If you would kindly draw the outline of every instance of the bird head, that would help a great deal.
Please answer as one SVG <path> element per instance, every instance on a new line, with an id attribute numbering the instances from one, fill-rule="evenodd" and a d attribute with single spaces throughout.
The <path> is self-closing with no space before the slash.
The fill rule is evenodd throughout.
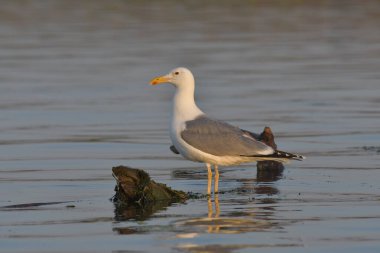
<path id="1" fill-rule="evenodd" d="M 191 85 L 194 86 L 194 79 L 193 75 L 189 69 L 182 67 L 178 67 L 169 72 L 168 74 L 154 78 L 150 81 L 150 85 L 155 85 L 163 83 L 169 83 L 173 85 L 178 88 L 184 88 Z"/>

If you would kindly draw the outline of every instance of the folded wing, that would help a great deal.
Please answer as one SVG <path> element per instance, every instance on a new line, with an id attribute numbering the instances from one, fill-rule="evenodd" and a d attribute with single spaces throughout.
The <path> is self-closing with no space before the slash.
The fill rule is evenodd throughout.
<path id="1" fill-rule="evenodd" d="M 201 116 L 193 120 L 187 121 L 185 129 L 181 132 L 181 136 L 187 143 L 195 148 L 207 153 L 218 156 L 245 156 L 266 155 L 270 155 L 274 153 L 273 148 L 255 139 L 250 135 L 244 132 L 240 129 L 227 123 L 209 118 L 205 116 Z"/>

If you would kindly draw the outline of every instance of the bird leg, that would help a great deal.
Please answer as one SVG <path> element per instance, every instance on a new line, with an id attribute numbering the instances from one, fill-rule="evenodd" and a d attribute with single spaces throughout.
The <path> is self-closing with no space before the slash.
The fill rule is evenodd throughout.
<path id="1" fill-rule="evenodd" d="M 210 197 L 211 194 L 211 190 L 212 176 L 211 164 L 207 163 L 206 164 L 208 171 L 208 182 L 207 193 Z"/>
<path id="2" fill-rule="evenodd" d="M 215 168 L 214 173 L 215 171 L 214 180 L 214 194 L 217 194 L 218 192 L 218 188 L 219 176 L 218 165 L 214 165 Z"/>

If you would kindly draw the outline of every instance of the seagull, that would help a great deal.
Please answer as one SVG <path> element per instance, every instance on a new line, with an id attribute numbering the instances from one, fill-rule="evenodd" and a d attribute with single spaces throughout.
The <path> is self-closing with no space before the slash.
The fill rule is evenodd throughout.
<path id="1" fill-rule="evenodd" d="M 177 89 L 173 98 L 172 115 L 170 133 L 171 140 L 174 147 L 171 151 L 180 153 L 185 158 L 192 161 L 205 163 L 208 171 L 208 177 L 207 194 L 211 196 L 212 172 L 212 164 L 214 167 L 214 194 L 218 193 L 219 175 L 218 166 L 225 166 L 258 161 L 273 160 L 283 162 L 290 160 L 304 160 L 304 156 L 281 151 L 275 149 L 258 140 L 256 135 L 248 131 L 244 130 L 225 122 L 208 117 L 196 104 L 194 98 L 195 82 L 194 77 L 189 69 L 183 67 L 179 67 L 174 69 L 167 74 L 154 78 L 149 82 L 153 86 L 164 83 L 170 83 Z"/>

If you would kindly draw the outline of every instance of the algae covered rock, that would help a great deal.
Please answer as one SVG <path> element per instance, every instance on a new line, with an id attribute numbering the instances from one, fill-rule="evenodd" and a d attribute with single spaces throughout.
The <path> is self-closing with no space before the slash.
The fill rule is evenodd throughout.
<path id="1" fill-rule="evenodd" d="M 174 203 L 175 202 L 182 202 L 189 198 L 186 193 L 182 191 L 174 190 L 164 184 L 155 182 L 154 180 L 151 180 L 150 176 L 144 171 L 140 169 L 136 169 L 124 166 L 112 167 L 113 175 L 117 183 L 115 189 L 116 193 L 113 199 L 114 202 L 120 202 L 125 204 L 132 203 L 137 203 L 143 205 L 149 203 L 157 202 L 161 201 Z"/>

